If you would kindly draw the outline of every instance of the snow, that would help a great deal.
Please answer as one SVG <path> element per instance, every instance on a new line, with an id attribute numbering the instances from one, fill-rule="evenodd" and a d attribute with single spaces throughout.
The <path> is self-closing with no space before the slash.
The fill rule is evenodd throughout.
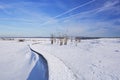
<path id="1" fill-rule="evenodd" d="M 93 40 L 82 40 L 77 46 L 74 44 L 70 42 L 68 43 L 70 44 L 66 45 L 60 46 L 56 44 L 52 45 L 50 43 L 46 42 L 32 45 L 32 47 L 33 49 L 42 53 L 48 61 L 49 65 L 50 75 L 50 80 L 119 80 L 120 78 L 120 43 L 120 39 L 95 39 Z M 72 76 L 70 77 L 66 77 L 66 75 Z M 59 65 L 64 65 L 63 67 Z M 65 71 L 66 69 L 66 73 Z"/>
<path id="2" fill-rule="evenodd" d="M 68 68 L 63 62 L 54 56 L 49 54 L 49 52 L 48 54 L 46 50 L 41 51 L 40 52 L 39 47 L 37 49 L 32 46 L 31 45 L 32 49 L 33 49 L 37 51 L 42 53 L 47 60 L 48 61 L 49 71 L 49 80 L 75 80 L 76 79 L 71 70 L 69 69 Z"/>
<path id="3" fill-rule="evenodd" d="M 48 64 L 45 58 L 39 53 L 31 49 L 33 51 L 31 52 L 35 52 L 34 53 L 39 55 L 39 59 L 34 67 L 29 75 L 30 76 L 26 79 L 29 80 L 41 80 L 39 79 L 44 80 L 48 80 L 49 79 L 49 75 Z"/>
<path id="4" fill-rule="evenodd" d="M 0 41 L 0 52 L 1 50 L 0 55 L 0 80 L 37 80 L 41 79 L 44 80 L 48 80 L 46 76 L 44 75 L 47 73 L 45 67 L 46 69 L 44 62 L 44 60 L 34 52 L 29 48 L 28 44 L 24 43 L 22 43 L 14 41 Z M 44 69 L 43 67 L 44 65 Z"/>
<path id="5" fill-rule="evenodd" d="M 51 45 L 50 43 L 50 39 L 40 38 L 32 38 L 28 39 L 28 37 L 25 42 L 18 42 L 18 40 L 12 41 L 0 41 L 0 80 L 48 80 L 49 77 L 49 80 L 120 80 L 120 39 L 118 38 L 108 38 L 98 39 L 82 40 L 79 44 L 78 42 L 77 46 L 75 42 L 71 42 L 69 41 L 67 45 L 62 45 L 61 47 L 58 43 Z M 40 57 L 38 54 L 42 55 L 43 57 Z M 31 51 L 32 48 L 35 51 Z M 42 59 L 44 57 L 46 60 Z"/>

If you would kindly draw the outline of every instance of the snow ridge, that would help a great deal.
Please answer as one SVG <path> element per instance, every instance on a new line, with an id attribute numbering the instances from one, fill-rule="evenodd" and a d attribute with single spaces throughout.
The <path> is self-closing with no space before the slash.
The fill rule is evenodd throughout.
<path id="1" fill-rule="evenodd" d="M 35 47 L 38 45 L 31 45 L 31 48 L 39 53 L 43 53 L 41 54 L 47 59 L 49 68 L 49 72 L 50 76 L 49 74 L 49 80 L 76 80 L 77 78 L 75 74 L 74 76 L 74 74 L 71 70 L 71 69 L 66 66 L 63 62 L 64 61 L 62 61 L 58 58 L 50 54 L 45 50 L 40 50 L 39 47 Z"/>
<path id="2" fill-rule="evenodd" d="M 27 80 L 41 80 L 39 79 L 44 80 L 49 80 L 49 73 L 47 60 L 44 58 L 45 57 L 31 48 L 29 49 L 31 50 L 33 54 L 37 54 L 39 57 L 39 59 L 34 67 L 31 72 Z"/>

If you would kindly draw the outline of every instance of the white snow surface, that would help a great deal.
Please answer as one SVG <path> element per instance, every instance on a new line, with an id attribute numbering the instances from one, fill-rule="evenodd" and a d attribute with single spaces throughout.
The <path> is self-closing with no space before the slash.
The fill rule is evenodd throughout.
<path id="1" fill-rule="evenodd" d="M 47 59 L 49 67 L 49 80 L 120 80 L 120 39 L 110 39 L 104 38 L 106 39 L 100 39 L 82 40 L 79 44 L 78 42 L 77 47 L 73 42 L 69 42 L 68 45 L 58 46 L 60 45 L 56 44 L 51 45 L 50 42 L 46 41 L 42 42 L 38 41 L 39 42 L 33 42 L 31 46 L 33 49 L 41 53 Z"/>
<path id="2" fill-rule="evenodd" d="M 27 80 L 27 79 L 29 76 L 33 68 L 38 60 L 38 55 L 31 52 L 30 48 L 26 45 L 28 44 L 22 43 L 20 43 L 12 41 L 0 41 L 0 80 Z"/>
<path id="3" fill-rule="evenodd" d="M 73 42 L 71 42 L 69 41 L 67 45 L 64 45 L 60 46 L 57 43 L 52 45 L 50 44 L 50 40 L 41 38 L 43 39 L 36 38 L 38 39 L 28 39 L 24 42 L 10 41 L 0 41 L 0 80 L 27 80 L 33 69 L 37 63 L 39 59 L 38 55 L 31 52 L 31 51 L 27 45 L 30 44 L 30 47 L 34 50 L 38 52 L 43 55 L 46 59 L 48 63 L 49 73 L 49 80 L 120 80 L 120 39 L 109 39 L 105 38 L 101 39 L 97 39 L 83 40 L 79 43 L 77 45 Z M 37 74 L 38 76 L 39 74 L 39 70 Z M 36 79 L 33 80 L 37 80 L 37 77 Z M 33 79 L 32 77 L 31 80 Z"/>

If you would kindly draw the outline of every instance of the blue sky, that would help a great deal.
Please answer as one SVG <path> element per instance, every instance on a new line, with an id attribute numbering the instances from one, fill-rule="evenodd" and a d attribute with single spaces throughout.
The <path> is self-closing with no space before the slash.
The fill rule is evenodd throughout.
<path id="1" fill-rule="evenodd" d="M 70 36 L 93 36 L 114 37 L 120 37 L 120 0 L 0 0 L 0 36 L 6 36 L 10 37 L 13 36 L 23 37 L 28 36 L 32 37 L 33 36 L 50 36 L 50 34 L 54 34 L 58 35 L 62 34 L 66 34 Z"/>

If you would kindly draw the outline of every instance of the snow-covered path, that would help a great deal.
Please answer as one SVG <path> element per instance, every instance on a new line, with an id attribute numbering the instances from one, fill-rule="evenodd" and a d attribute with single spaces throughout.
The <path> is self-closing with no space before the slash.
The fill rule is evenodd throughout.
<path id="1" fill-rule="evenodd" d="M 46 52 L 48 51 L 44 50 L 44 51 L 39 50 L 39 46 L 37 49 L 34 45 L 31 45 L 31 48 L 36 51 L 40 53 L 42 53 L 43 56 L 47 59 L 49 68 L 49 80 L 76 80 L 76 77 L 70 69 L 60 60 L 56 57 Z"/>

